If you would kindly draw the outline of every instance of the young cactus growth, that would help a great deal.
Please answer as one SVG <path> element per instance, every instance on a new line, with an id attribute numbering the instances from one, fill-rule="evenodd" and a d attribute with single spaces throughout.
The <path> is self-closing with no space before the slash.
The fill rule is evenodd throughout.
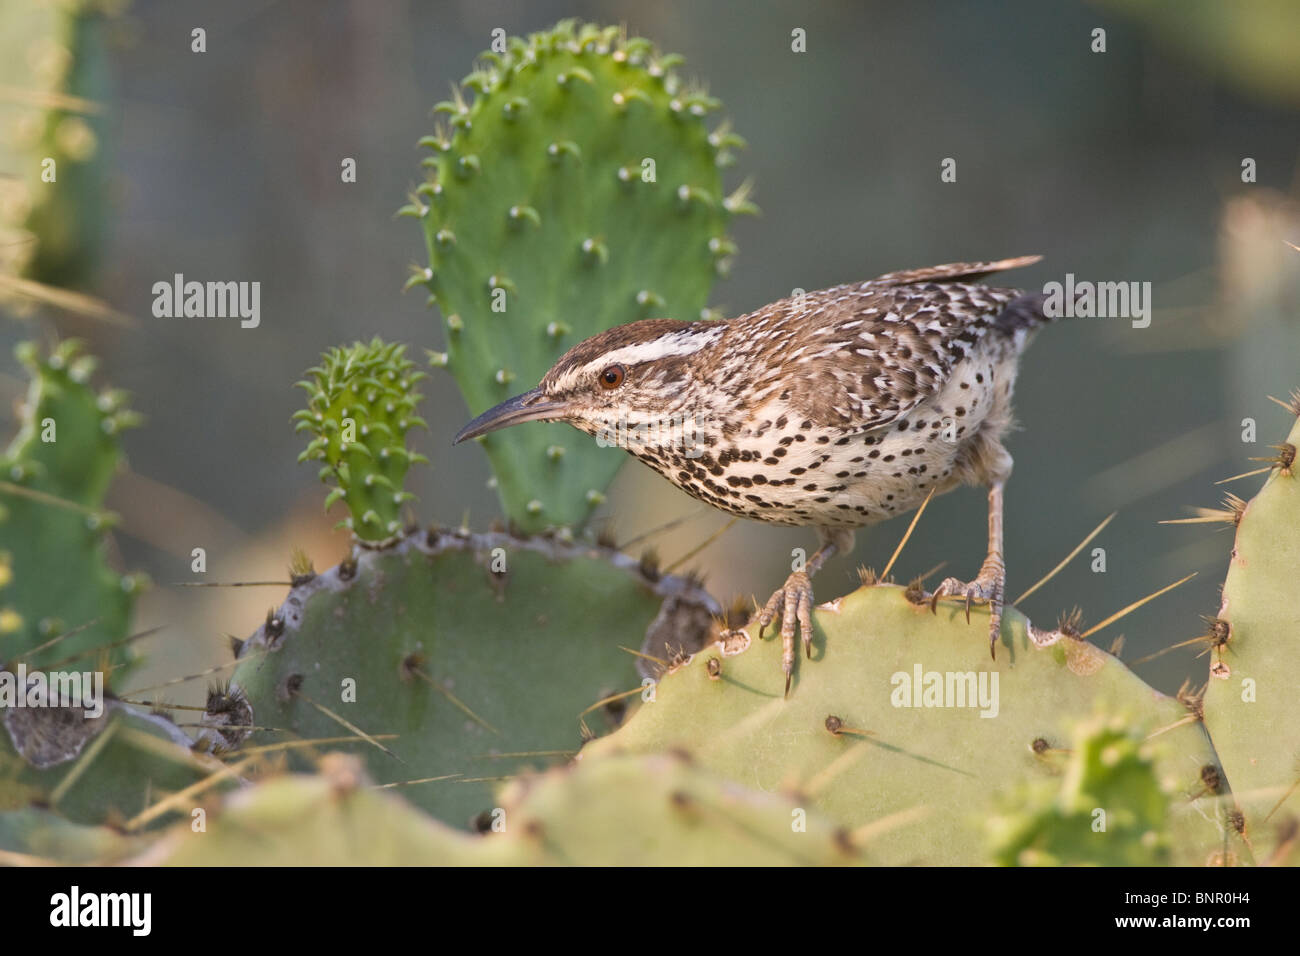
<path id="1" fill-rule="evenodd" d="M 987 821 L 994 863 L 1005 866 L 1084 865 L 1135 866 L 1167 865 L 1170 861 L 1170 845 L 1166 829 L 1173 796 L 1164 791 L 1151 752 L 1159 745 L 1135 735 L 1123 719 L 1098 717 L 1082 723 L 1074 732 L 1069 750 L 1059 755 L 1064 771 L 1059 779 L 1038 777 L 1024 781 L 997 801 L 1000 810 Z"/>
<path id="2" fill-rule="evenodd" d="M 297 431 L 307 431 L 313 436 L 298 461 L 321 460 L 320 480 L 336 484 L 326 497 L 326 510 L 341 499 L 350 513 L 344 522 L 362 542 L 379 543 L 388 540 L 402 530 L 401 505 L 415 496 L 402 488 L 409 466 L 428 459 L 406 448 L 406 434 L 411 428 L 428 426 L 414 411 L 422 397 L 415 386 L 427 376 L 404 356 L 404 345 L 383 343 L 377 336 L 370 343 L 330 349 L 323 354 L 321 364 L 308 370 L 306 380 L 296 383 L 309 393 L 308 407 L 294 414 Z"/>
<path id="3" fill-rule="evenodd" d="M 671 68 L 680 58 L 659 55 L 648 40 L 623 37 L 618 29 L 565 23 L 491 51 L 437 111 L 447 114 L 446 126 L 420 142 L 434 151 L 424 162 L 429 178 L 400 212 L 421 220 L 430 263 L 413 276 L 409 285 L 425 286 L 444 316 L 448 351 L 433 354 L 433 364 L 449 367 L 474 415 L 535 384 L 563 352 L 585 338 L 612 326 L 647 317 L 699 319 L 713 283 L 735 248 L 726 231 L 733 214 L 754 211 L 743 191 L 724 199 L 720 171 L 741 141 L 724 124 L 710 131 L 706 120 L 721 104 L 678 80 Z M 525 532 L 582 524 L 626 457 L 559 423 L 489 434 L 483 440 L 508 520 Z"/>

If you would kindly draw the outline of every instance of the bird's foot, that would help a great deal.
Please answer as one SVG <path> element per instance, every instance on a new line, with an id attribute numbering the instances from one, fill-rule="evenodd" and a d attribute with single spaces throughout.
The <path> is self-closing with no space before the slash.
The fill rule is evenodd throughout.
<path id="1" fill-rule="evenodd" d="M 972 603 L 986 604 L 990 611 L 989 641 L 991 657 L 996 657 L 995 648 L 1000 635 L 1005 587 L 1005 568 L 1000 560 L 989 559 L 985 562 L 976 578 L 968 583 L 952 577 L 945 579 L 930 596 L 931 611 L 937 613 L 937 601 L 944 597 L 964 597 L 966 621 L 969 625 Z"/>
<path id="2" fill-rule="evenodd" d="M 813 604 L 813 591 L 809 574 L 802 570 L 791 574 L 782 587 L 773 593 L 759 615 L 759 638 L 763 638 L 765 629 L 780 615 L 782 621 L 780 631 L 782 642 L 782 668 L 785 675 L 785 695 L 789 693 L 794 663 L 796 627 L 801 635 L 807 656 L 811 657 L 813 630 L 811 616 Z"/>

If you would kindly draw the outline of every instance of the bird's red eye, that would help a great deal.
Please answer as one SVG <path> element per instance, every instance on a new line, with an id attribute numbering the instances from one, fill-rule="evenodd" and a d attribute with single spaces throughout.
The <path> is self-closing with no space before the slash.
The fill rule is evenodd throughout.
<path id="1" fill-rule="evenodd" d="M 625 376 L 625 371 L 622 365 L 612 365 L 607 368 L 600 374 L 599 379 L 601 386 L 606 389 L 613 389 L 618 387 L 623 383 Z"/>

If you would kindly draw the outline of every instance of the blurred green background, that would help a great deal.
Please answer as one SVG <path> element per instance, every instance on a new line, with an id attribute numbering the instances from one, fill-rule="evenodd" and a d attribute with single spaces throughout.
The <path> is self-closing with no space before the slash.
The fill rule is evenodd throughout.
<path id="1" fill-rule="evenodd" d="M 1224 525 L 1158 525 L 1222 498 L 1212 481 L 1245 471 L 1286 433 L 1288 415 L 1266 398 L 1300 386 L 1300 254 L 1284 243 L 1300 241 L 1300 4 L 1288 1 L 802 3 L 317 0 L 136 0 L 105 29 L 110 96 L 103 117 L 109 212 L 98 277 L 88 290 L 135 320 L 129 328 L 52 311 L 0 321 L 0 390 L 7 410 L 24 386 L 10 347 L 21 338 L 80 335 L 104 358 L 103 380 L 131 391 L 147 425 L 125 436 L 131 465 L 108 502 L 124 516 L 117 542 L 124 567 L 146 570 L 157 584 L 144 599 L 137 627 L 165 626 L 144 648 L 150 659 L 138 686 L 228 661 L 225 633 L 247 636 L 283 588 L 189 589 L 191 548 L 208 550 L 208 581 L 284 580 L 291 547 L 301 546 L 324 568 L 345 554 L 346 537 L 323 512 L 315 469 L 295 464 L 300 445 L 288 420 L 302 400 L 291 385 L 327 346 L 373 335 L 441 349 L 440 323 L 401 283 L 425 254 L 418 226 L 393 214 L 420 178 L 415 141 L 434 126 L 429 111 L 500 28 L 521 35 L 569 16 L 622 25 L 687 58 L 683 76 L 702 79 L 749 142 L 728 183 L 752 176 L 763 216 L 737 222 L 740 253 L 712 303 L 733 316 L 791 293 L 932 263 L 1043 253 L 1045 261 L 1006 280 L 1030 288 L 1074 273 L 1080 280 L 1152 282 L 1155 320 L 1144 330 L 1120 319 L 1067 321 L 1043 331 L 1022 365 L 1006 529 L 1010 596 L 1027 589 L 1113 509 L 1120 514 L 1093 545 L 1106 548 L 1106 573 L 1093 573 L 1085 554 L 1021 607 L 1040 625 L 1077 603 L 1089 623 L 1194 570 L 1195 579 L 1095 637 L 1104 646 L 1123 632 L 1130 661 L 1198 633 L 1200 614 L 1215 614 L 1232 535 Z M 434 466 L 411 473 L 421 519 L 483 526 L 500 514 L 480 449 L 449 445 L 467 413 L 449 375 L 430 380 L 423 412 L 432 429 L 414 440 Z M 651 540 L 667 564 L 691 551 L 727 522 L 633 463 L 596 519 L 622 542 L 684 516 L 686 520 Z M 740 522 L 691 560 L 719 597 L 769 593 L 788 573 L 791 547 L 813 547 L 814 534 Z M 972 575 L 984 553 L 984 493 L 966 488 L 933 502 L 894 572 L 902 580 L 946 562 L 943 574 Z M 180 272 L 195 280 L 260 280 L 262 324 L 152 318 L 152 284 Z M 852 588 L 858 563 L 882 568 L 910 519 L 902 518 L 859 534 L 855 556 L 830 563 L 817 582 L 823 601 Z M 1144 677 L 1166 692 L 1206 674 L 1192 647 L 1138 667 Z M 28 105 L 0 96 L 0 131 L 21 122 Z M 207 30 L 207 53 L 190 52 L 192 28 Z M 201 699 L 202 680 L 172 695 L 180 703 Z M 940 162 L 957 159 L 957 183 L 940 182 Z M 343 158 L 357 160 L 357 183 L 340 182 Z M 1258 422 L 1257 444 L 1242 443 L 1244 418 Z M 806 30 L 807 52 L 791 52 L 792 29 Z M 1256 161 L 1257 183 L 1240 179 L 1245 157 Z M 1106 53 L 1092 53 L 1094 28 L 1106 30 Z M 1260 478 L 1226 486 L 1248 498 Z"/>

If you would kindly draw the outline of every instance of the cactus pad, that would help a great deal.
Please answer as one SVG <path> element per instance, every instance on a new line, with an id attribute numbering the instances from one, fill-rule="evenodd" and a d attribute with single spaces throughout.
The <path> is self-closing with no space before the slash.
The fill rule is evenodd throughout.
<path id="1" fill-rule="evenodd" d="M 206 776 L 216 764 L 191 753 L 189 739 L 170 720 L 109 700 L 101 717 L 86 719 L 78 708 L 0 709 L 0 819 L 33 806 L 44 807 L 77 824 L 125 824 L 167 794 L 181 790 Z M 159 823 L 172 818 L 160 813 Z M 176 809 L 187 813 L 188 805 Z M 23 849 L 10 845 L 0 849 Z"/>
<path id="2" fill-rule="evenodd" d="M 1300 722 L 1296 716 L 1296 687 L 1300 677 L 1300 603 L 1296 598 L 1300 576 L 1300 490 L 1295 473 L 1296 448 L 1300 445 L 1300 419 L 1280 448 L 1279 461 L 1256 496 L 1238 512 L 1236 535 L 1217 617 L 1209 623 L 1210 668 L 1204 703 L 1205 721 L 1235 791 L 1241 792 L 1246 834 L 1262 835 L 1285 818 L 1300 816 Z"/>
<path id="3" fill-rule="evenodd" d="M 18 433 L 0 459 L 0 622 L 0 663 L 21 660 L 31 670 L 100 650 L 98 657 L 83 656 L 75 669 L 122 667 L 131 657 L 126 647 L 109 647 L 127 636 L 133 604 L 144 579 L 112 570 L 106 561 L 107 533 L 115 518 L 102 507 L 108 485 L 121 460 L 120 433 L 137 422 L 120 392 L 95 393 L 87 383 L 96 363 L 75 341 L 65 341 L 44 359 L 31 344 L 20 345 L 17 352 L 32 378 Z"/>
<path id="4" fill-rule="evenodd" d="M 431 532 L 403 538 L 385 549 L 357 549 L 346 563 L 300 583 L 243 648 L 231 684 L 250 706 L 240 723 L 277 729 L 253 732 L 249 743 L 276 742 L 290 735 L 313 740 L 366 733 L 374 742 L 359 740 L 348 749 L 364 756 L 371 776 L 381 783 L 420 781 L 401 788 L 410 800 L 459 828 L 493 807 L 492 786 L 523 768 L 561 763 L 579 749 L 584 735 L 616 727 L 626 706 L 624 697 L 583 712 L 611 694 L 641 690 L 634 657 L 618 645 L 638 642 L 667 597 L 717 610 L 696 584 L 668 575 L 646 575 L 638 562 L 609 549 L 505 535 Z M 204 731 L 204 741 L 217 749 L 235 747 L 249 734 L 235 727 Z"/>
<path id="5" fill-rule="evenodd" d="M 473 415 L 534 384 L 568 347 L 608 327 L 646 317 L 699 318 L 713 281 L 735 249 L 725 232 L 733 214 L 753 209 L 742 193 L 724 200 L 720 170 L 741 141 L 723 125 L 710 132 L 705 119 L 720 107 L 716 100 L 678 80 L 671 69 L 679 58 L 659 55 L 648 40 L 623 38 L 617 30 L 563 23 L 549 31 L 510 40 L 502 53 L 489 52 L 440 110 L 448 126 L 421 141 L 435 152 L 425 163 L 429 176 L 402 213 L 421 219 L 430 263 L 411 280 L 426 287 L 444 315 L 448 352 L 433 354 L 434 364 L 449 366 Z M 577 525 L 584 520 L 626 457 L 561 424 L 541 424 L 484 437 L 506 516 L 525 531 Z"/>
<path id="6" fill-rule="evenodd" d="M 676 755 L 617 756 L 521 778 L 503 791 L 493 830 L 475 837 L 431 821 L 391 794 L 374 791 L 358 758 L 337 753 L 324 756 L 319 775 L 283 775 L 227 797 L 202 834 L 179 825 L 135 862 L 168 865 L 792 865 L 843 865 L 863 862 L 866 858 L 851 837 L 815 813 L 806 813 L 787 798 L 752 792 L 720 779 Z"/>
<path id="7" fill-rule="evenodd" d="M 0 7 L 0 85 L 10 92 L 0 110 L 0 191 L 0 277 L 23 276 L 50 285 L 84 289 L 91 281 L 102 253 L 110 198 L 106 138 L 111 126 L 105 108 L 109 90 L 105 18 L 121 15 L 123 4 L 103 0 L 70 0 L 56 3 L 14 2 Z"/>
<path id="8" fill-rule="evenodd" d="M 990 662 L 978 626 L 967 626 L 960 609 L 940 607 L 938 616 L 906 599 L 903 588 L 882 585 L 862 588 L 815 612 L 815 659 L 803 662 L 789 700 L 783 698 L 779 641 L 756 639 L 757 629 L 733 631 L 663 677 L 652 702 L 643 704 L 618 731 L 583 748 L 593 760 L 610 751 L 655 752 L 681 748 L 703 765 L 747 787 L 764 791 L 791 790 L 841 826 L 857 829 L 875 819 L 915 813 L 913 822 L 893 828 L 870 845 L 874 863 L 977 864 L 987 862 L 985 827 L 992 795 L 1026 778 L 1056 776 L 1060 771 L 1050 753 L 1071 747 L 1073 721 L 1098 712 L 1128 715 L 1133 734 L 1161 733 L 1161 755 L 1155 765 L 1163 791 L 1172 794 L 1169 827 L 1180 861 L 1200 864 L 1222 848 L 1225 829 L 1220 792 L 1206 792 L 1200 772 L 1218 763 L 1203 728 L 1180 702 L 1156 692 L 1106 652 L 1062 629 L 1048 633 L 1033 628 L 1019 612 L 1007 611 L 998 660 Z"/>

